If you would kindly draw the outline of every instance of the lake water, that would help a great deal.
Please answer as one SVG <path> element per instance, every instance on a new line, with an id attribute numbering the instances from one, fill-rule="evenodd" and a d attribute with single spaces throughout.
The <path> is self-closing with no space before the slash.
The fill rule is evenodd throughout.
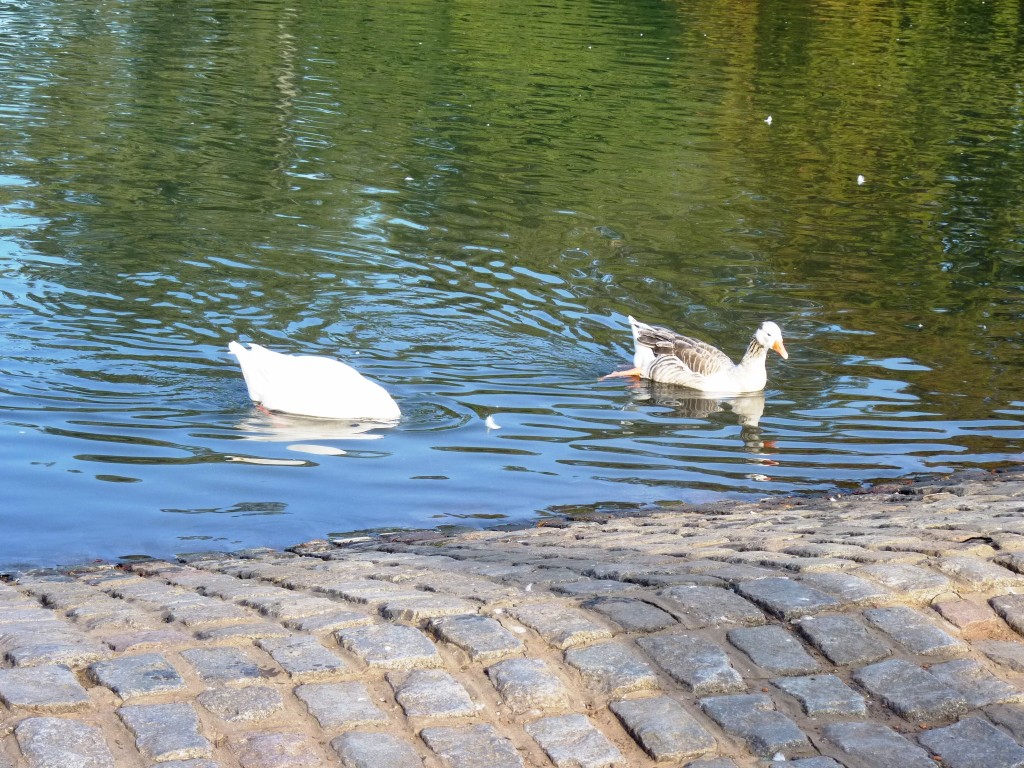
<path id="1" fill-rule="evenodd" d="M 1024 27 L 1017 2 L 861 4 L 780 0 L 738 5 L 662 0 L 497 3 L 133 0 L 8 0 L 0 5 L 0 564 L 48 563 L 292 543 L 367 528 L 526 522 L 576 504 L 616 510 L 669 502 L 849 489 L 888 478 L 1018 462 L 1024 442 Z M 390 430 L 266 415 L 253 409 L 226 343 L 252 340 L 281 351 L 342 357 L 387 386 L 404 409 L 401 424 Z M 772 356 L 765 395 L 717 401 L 600 376 L 632 364 L 628 314 L 704 338 L 737 358 L 760 321 L 773 318 L 785 331 L 789 361 Z"/>

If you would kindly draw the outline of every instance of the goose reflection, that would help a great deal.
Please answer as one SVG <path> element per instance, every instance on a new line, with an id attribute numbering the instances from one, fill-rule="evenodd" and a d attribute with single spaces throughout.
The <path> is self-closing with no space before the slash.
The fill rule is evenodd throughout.
<path id="1" fill-rule="evenodd" d="M 678 387 L 644 380 L 636 385 L 633 396 L 636 402 L 670 408 L 678 415 L 691 418 L 706 419 L 715 413 L 730 412 L 734 414 L 741 429 L 740 436 L 746 448 L 756 450 L 773 446 L 761 439 L 760 420 L 764 413 L 765 399 L 763 392 L 734 396 L 723 396 L 705 395 Z"/>

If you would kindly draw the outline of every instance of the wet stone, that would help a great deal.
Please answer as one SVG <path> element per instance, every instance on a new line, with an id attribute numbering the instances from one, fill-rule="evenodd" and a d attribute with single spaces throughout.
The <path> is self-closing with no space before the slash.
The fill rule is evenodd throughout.
<path id="1" fill-rule="evenodd" d="M 513 744 L 507 739 L 501 736 L 493 726 L 486 724 L 469 726 L 424 728 L 419 735 L 429 748 L 438 756 L 445 768 L 523 768 L 523 761 Z"/>
<path id="2" fill-rule="evenodd" d="M 716 740 L 677 701 L 666 696 L 613 702 L 610 707 L 632 737 L 651 758 L 659 762 L 691 759 L 712 751 L 716 748 Z"/>
<path id="3" fill-rule="evenodd" d="M 645 651 L 675 680 L 689 687 L 697 696 L 744 691 L 746 686 L 739 674 L 733 669 L 725 652 L 715 644 L 696 637 L 680 633 L 642 637 L 636 642 Z"/>
<path id="4" fill-rule="evenodd" d="M 598 640 L 611 639 L 612 634 L 608 629 L 592 621 L 580 610 L 559 604 L 537 604 L 525 606 L 515 609 L 514 614 L 519 621 L 536 631 L 553 647 L 563 650 L 570 647 Z"/>
<path id="5" fill-rule="evenodd" d="M 877 723 L 844 722 L 826 725 L 823 731 L 825 738 L 834 744 L 843 752 L 874 768 L 935 768 L 935 763 L 929 758 L 928 753 L 888 727 Z"/>
<path id="6" fill-rule="evenodd" d="M 733 629 L 727 633 L 728 641 L 742 651 L 756 664 L 772 674 L 787 675 L 809 674 L 820 670 L 818 662 L 806 652 L 798 639 L 791 633 L 776 624 L 758 627 Z"/>
<path id="7" fill-rule="evenodd" d="M 571 704 L 570 693 L 564 684 L 550 669 L 544 661 L 536 659 L 510 659 L 493 664 L 486 671 L 492 683 L 506 705 L 514 712 L 521 713 L 529 711 L 567 707 Z"/>
<path id="8" fill-rule="evenodd" d="M 947 633 L 917 611 L 904 605 L 895 607 L 871 609 L 864 611 L 864 615 L 868 622 L 891 637 L 908 651 L 914 654 L 945 658 L 962 655 L 968 651 L 967 646 Z"/>
<path id="9" fill-rule="evenodd" d="M 368 666 L 385 669 L 403 669 L 437 667 L 442 665 L 442 661 L 433 644 L 424 634 L 415 628 L 402 625 L 377 624 L 364 627 L 355 627 L 339 630 L 335 634 L 339 642 L 348 650 L 364 661 Z"/>
<path id="10" fill-rule="evenodd" d="M 765 623 L 765 617 L 759 609 L 743 598 L 730 590 L 716 587 L 688 586 L 679 586 L 661 590 L 657 594 L 665 606 L 678 620 L 684 629 L 696 629 L 712 626 L 732 625 L 745 626 L 759 625 Z"/>
<path id="11" fill-rule="evenodd" d="M 197 700 L 202 706 L 225 721 L 234 722 L 255 721 L 265 719 L 282 710 L 284 705 L 278 689 L 260 685 L 250 685 L 238 688 L 228 687 L 210 689 L 198 695 Z"/>
<path id="12" fill-rule="evenodd" d="M 837 676 L 829 674 L 782 678 L 773 680 L 772 684 L 798 700 L 806 714 L 813 717 L 820 715 L 834 715 L 860 717 L 867 715 L 865 698 L 849 687 Z"/>
<path id="13" fill-rule="evenodd" d="M 584 683 L 591 689 L 598 693 L 610 696 L 619 696 L 639 690 L 655 690 L 659 688 L 658 681 L 653 669 L 633 651 L 622 643 L 614 641 L 592 645 L 581 649 L 570 649 L 565 652 L 565 661 L 580 671 Z"/>
<path id="14" fill-rule="evenodd" d="M 335 738 L 330 745 L 338 755 L 344 768 L 422 768 L 423 762 L 411 745 L 393 734 L 377 732 L 364 732 L 352 731 Z"/>
<path id="15" fill-rule="evenodd" d="M 118 715 L 135 737 L 137 750 L 145 757 L 156 761 L 183 760 L 212 756 L 212 745 L 200 734 L 200 724 L 195 711 L 189 703 L 177 703 L 123 706 L 118 711 Z"/>
<path id="16" fill-rule="evenodd" d="M 88 668 L 93 681 L 110 689 L 124 700 L 137 696 L 182 690 L 185 686 L 184 681 L 162 655 L 154 653 L 113 659 L 95 663 Z"/>
<path id="17" fill-rule="evenodd" d="M 617 624 L 626 632 L 654 632 L 676 624 L 676 620 L 670 614 L 655 606 L 638 599 L 625 597 L 600 597 L 583 602 L 582 607 L 602 614 Z"/>
<path id="18" fill-rule="evenodd" d="M 456 717 L 474 715 L 477 709 L 464 687 L 447 671 L 439 670 L 414 670 L 410 672 L 388 672 L 387 679 L 395 692 L 396 699 L 408 717 Z"/>
<path id="19" fill-rule="evenodd" d="M 997 703 L 1024 702 L 1024 692 L 997 677 L 976 661 L 972 659 L 962 659 L 931 665 L 928 670 L 936 678 L 959 691 L 965 696 L 970 707 L 977 708 Z"/>
<path id="20" fill-rule="evenodd" d="M 298 686 L 295 690 L 295 695 L 305 703 L 311 715 L 317 720 L 321 727 L 328 730 L 340 727 L 352 728 L 372 724 L 387 724 L 387 716 L 373 701 L 365 685 L 360 682 L 338 682 L 336 683 L 311 683 Z"/>
<path id="21" fill-rule="evenodd" d="M 863 625 L 848 616 L 832 615 L 826 616 L 808 617 L 798 622 L 796 626 L 814 647 L 836 665 L 863 665 L 891 656 L 891 650 L 886 644 L 869 633 Z"/>
<path id="22" fill-rule="evenodd" d="M 57 665 L 7 669 L 0 669 L 0 699 L 8 708 L 16 708 L 38 713 L 58 713 L 80 711 L 89 708 L 89 697 L 84 688 L 80 685 L 76 676 L 67 667 Z"/>
<path id="23" fill-rule="evenodd" d="M 489 662 L 522 651 L 524 647 L 522 641 L 493 618 L 474 614 L 457 616 L 436 618 L 429 623 L 429 629 L 442 639 L 462 649 L 475 661 Z"/>
<path id="24" fill-rule="evenodd" d="M 626 764 L 619 750 L 583 715 L 577 714 L 541 718 L 526 725 L 525 730 L 543 749 L 556 768 L 610 768 Z"/>
<path id="25" fill-rule="evenodd" d="M 259 666 L 241 649 L 226 647 L 224 648 L 197 648 L 184 651 L 180 655 L 190 663 L 204 682 L 211 683 L 220 682 L 241 683 L 262 678 L 263 673 Z"/>
<path id="26" fill-rule="evenodd" d="M 99 728 L 71 719 L 48 717 L 36 717 L 22 720 L 14 729 L 16 739 L 29 768 L 114 768 L 114 759 L 104 740 Z"/>
<path id="27" fill-rule="evenodd" d="M 315 766 L 324 764 L 321 754 L 307 737 L 298 733 L 282 733 L 278 732 L 256 733 L 248 732 L 228 741 L 229 747 L 242 768 L 296 768 L 296 766 Z"/>
<path id="28" fill-rule="evenodd" d="M 807 739 L 794 722 L 784 715 L 774 710 L 774 705 L 769 696 L 762 694 L 741 694 L 700 699 L 700 704 L 706 713 L 727 732 L 743 738 L 753 753 L 763 757 L 770 757 L 777 753 L 801 749 L 809 746 Z"/>
<path id="29" fill-rule="evenodd" d="M 290 636 L 282 638 L 266 638 L 258 641 L 259 647 L 266 651 L 282 666 L 292 679 L 301 682 L 334 678 L 349 670 L 349 666 L 339 657 L 323 646 L 316 638 L 307 636 Z"/>
<path id="30" fill-rule="evenodd" d="M 906 718 L 921 721 L 931 721 L 956 717 L 967 710 L 967 699 L 959 692 L 920 667 L 899 659 L 892 659 L 861 668 L 854 673 L 854 679 L 873 695 L 883 701 L 898 714 Z"/>
<path id="31" fill-rule="evenodd" d="M 839 601 L 825 593 L 790 578 L 776 577 L 738 583 L 736 588 L 738 592 L 781 619 L 789 620 L 833 609 L 839 606 Z"/>
<path id="32" fill-rule="evenodd" d="M 992 768 L 999 766 L 1018 768 L 1024 765 L 1024 749 L 1006 734 L 981 718 L 971 717 L 947 727 L 929 730 L 918 737 L 921 743 L 942 759 L 943 764 L 952 768 Z"/>

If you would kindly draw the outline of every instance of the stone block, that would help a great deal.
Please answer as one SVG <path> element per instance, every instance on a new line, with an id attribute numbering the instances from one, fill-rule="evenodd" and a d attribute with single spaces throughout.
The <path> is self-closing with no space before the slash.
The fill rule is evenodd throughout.
<path id="1" fill-rule="evenodd" d="M 339 756 L 343 768 L 423 768 L 423 762 L 409 743 L 392 733 L 350 731 L 336 738 L 331 742 L 331 746 Z"/>
<path id="2" fill-rule="evenodd" d="M 979 591 L 989 591 L 995 589 L 1003 589 L 1024 587 L 1024 578 L 1010 570 L 990 561 L 977 557 L 960 557 L 955 556 L 940 558 L 932 563 L 936 568 L 948 576 L 964 583 L 974 590 Z"/>
<path id="3" fill-rule="evenodd" d="M 538 603 L 520 607 L 512 611 L 515 618 L 525 625 L 533 629 L 551 645 L 556 648 L 563 649 L 599 640 L 611 639 L 612 634 L 607 628 L 596 623 L 580 610 L 561 603 Z"/>
<path id="4" fill-rule="evenodd" d="M 716 741 L 679 702 L 666 696 L 618 701 L 610 703 L 610 708 L 633 738 L 652 759 L 659 762 L 689 760 L 713 751 L 716 747 Z"/>
<path id="5" fill-rule="evenodd" d="M 42 666 L 6 669 L 0 669 L 0 700 L 9 708 L 47 714 L 81 711 L 90 707 L 88 694 L 78 681 L 77 677 L 67 667 L 59 665 Z"/>
<path id="6" fill-rule="evenodd" d="M 475 614 L 479 606 L 475 603 L 458 597 L 433 593 L 417 591 L 414 595 L 395 597 L 383 601 L 378 608 L 382 616 L 390 620 L 398 620 L 413 623 L 419 623 L 436 617 Z"/>
<path id="7" fill-rule="evenodd" d="M 14 729 L 15 737 L 29 768 L 114 768 L 115 762 L 99 728 L 76 720 L 51 717 L 32 717 L 21 721 Z"/>
<path id="8" fill-rule="evenodd" d="M 204 683 L 244 683 L 257 680 L 264 676 L 263 670 L 241 649 L 230 647 L 220 648 L 196 648 L 182 651 L 181 655 L 195 670 Z"/>
<path id="9" fill-rule="evenodd" d="M 916 565 L 892 563 L 868 565 L 857 570 L 855 574 L 879 583 L 901 596 L 902 600 L 921 605 L 927 604 L 943 593 L 953 591 L 953 585 L 947 577 Z"/>
<path id="10" fill-rule="evenodd" d="M 1024 594 L 1012 594 L 994 597 L 989 602 L 998 615 L 1018 634 L 1024 635 Z"/>
<path id="11" fill-rule="evenodd" d="M 849 573 L 817 573 L 802 575 L 799 580 L 803 584 L 826 593 L 837 599 L 843 607 L 874 606 L 886 605 L 898 599 L 898 595 L 880 586 L 865 579 Z"/>
<path id="12" fill-rule="evenodd" d="M 189 645 L 193 640 L 192 636 L 178 630 L 168 629 L 159 629 L 157 630 L 144 630 L 104 635 L 104 641 L 110 648 L 119 653 L 156 648 L 165 648 Z"/>
<path id="13" fill-rule="evenodd" d="M 293 680 L 304 682 L 336 678 L 352 670 L 338 655 L 323 646 L 316 638 L 308 636 L 289 636 L 281 638 L 265 638 L 258 641 L 257 645 L 271 655 L 277 663 L 281 665 Z"/>
<path id="14" fill-rule="evenodd" d="M 348 650 L 364 661 L 368 666 L 383 669 L 403 669 L 440 667 L 443 662 L 432 642 L 418 629 L 402 625 L 375 624 L 363 627 L 354 627 L 338 630 L 335 635 L 339 642 Z"/>
<path id="15" fill-rule="evenodd" d="M 965 696 L 970 707 L 975 708 L 1001 703 L 1024 702 L 1024 691 L 998 678 L 974 659 L 962 659 L 931 665 L 928 670 L 934 677 L 958 690 Z"/>
<path id="16" fill-rule="evenodd" d="M 804 583 L 783 577 L 775 577 L 741 582 L 735 587 L 738 592 L 779 618 L 786 620 L 790 620 L 837 608 L 840 604 L 837 599 Z"/>
<path id="17" fill-rule="evenodd" d="M 219 687 L 206 690 L 198 695 L 197 700 L 202 706 L 225 721 L 232 722 L 247 722 L 265 719 L 282 710 L 284 705 L 281 695 L 276 688 L 260 685 L 250 685 L 242 687 Z"/>
<path id="18" fill-rule="evenodd" d="M 981 600 L 963 599 L 957 599 L 937 602 L 930 606 L 936 611 L 947 621 L 961 630 L 963 637 L 970 640 L 993 637 L 999 633 L 1002 627 L 1002 622 L 988 604 Z"/>
<path id="19" fill-rule="evenodd" d="M 310 713 L 324 729 L 329 730 L 341 727 L 352 728 L 372 724 L 384 724 L 388 722 L 387 715 L 373 702 L 369 692 L 363 682 L 311 683 L 300 685 L 295 690 L 295 695 L 305 703 Z"/>
<path id="20" fill-rule="evenodd" d="M 737 695 L 704 698 L 700 700 L 701 706 L 707 714 L 727 732 L 743 738 L 751 751 L 760 756 L 769 758 L 777 753 L 803 749 L 809 747 L 807 738 L 794 722 L 780 712 L 775 711 L 773 701 L 765 694 L 741 694 Z"/>
<path id="21" fill-rule="evenodd" d="M 805 651 L 798 638 L 779 625 L 764 625 L 766 626 L 732 629 L 727 634 L 729 642 L 742 651 L 756 664 L 771 674 L 780 675 L 797 675 L 814 673 L 820 669 L 819 663 Z"/>
<path id="22" fill-rule="evenodd" d="M 135 737 L 137 750 L 146 758 L 154 761 L 183 760 L 211 757 L 213 748 L 209 741 L 201 735 L 199 720 L 192 706 L 184 701 L 175 703 L 123 706 L 118 711 L 118 715 Z"/>
<path id="23" fill-rule="evenodd" d="M 295 768 L 299 766 L 316 766 L 325 764 L 322 754 L 308 737 L 301 733 L 281 732 L 244 732 L 228 740 L 229 748 L 242 768 Z"/>
<path id="24" fill-rule="evenodd" d="M 610 641 L 576 649 L 570 649 L 565 652 L 565 661 L 579 671 L 586 686 L 596 693 L 608 696 L 620 696 L 631 692 L 643 690 L 655 690 L 659 688 L 658 681 L 653 669 L 630 648 L 620 642 Z"/>
<path id="25" fill-rule="evenodd" d="M 1009 768 L 1021 768 L 1024 764 L 1024 749 L 1008 736 L 985 720 L 978 717 L 970 717 L 947 727 L 929 730 L 919 736 L 919 741 L 942 760 L 942 764 L 951 768 L 994 768 L 998 766 Z"/>
<path id="26" fill-rule="evenodd" d="M 696 586 L 677 586 L 661 590 L 657 594 L 665 608 L 673 614 L 683 628 L 692 630 L 713 626 L 751 626 L 763 624 L 766 620 L 763 614 L 756 606 L 730 590 L 716 587 Z"/>
<path id="27" fill-rule="evenodd" d="M 833 715 L 859 717 L 865 716 L 867 712 L 865 699 L 834 674 L 782 678 L 773 680 L 772 684 L 798 700 L 806 714 L 813 717 L 821 715 Z"/>
<path id="28" fill-rule="evenodd" d="M 474 614 L 435 618 L 428 625 L 429 629 L 442 639 L 462 649 L 475 661 L 490 662 L 522 651 L 524 647 L 522 641 L 497 621 L 490 617 Z"/>
<path id="29" fill-rule="evenodd" d="M 373 623 L 373 619 L 370 615 L 356 611 L 340 609 L 327 613 L 283 620 L 283 624 L 290 629 L 301 632 L 325 632 L 357 626 L 365 626 Z"/>
<path id="30" fill-rule="evenodd" d="M 582 603 L 583 608 L 600 613 L 618 625 L 626 632 L 655 632 L 677 624 L 676 620 L 667 612 L 642 600 L 629 597 L 598 597 Z"/>
<path id="31" fill-rule="evenodd" d="M 992 705 L 985 708 L 984 712 L 992 721 L 1008 730 L 1015 740 L 1019 742 L 1024 741 L 1024 705 L 1013 703 Z"/>
<path id="32" fill-rule="evenodd" d="M 554 709 L 566 707 L 572 703 L 569 691 L 562 681 L 555 675 L 544 661 L 537 659 L 517 658 L 498 662 L 487 669 L 487 675 L 507 706 L 517 714 L 535 710 Z"/>
<path id="33" fill-rule="evenodd" d="M 796 624 L 797 628 L 815 648 L 836 665 L 862 665 L 877 661 L 891 655 L 890 647 L 869 633 L 867 629 L 853 618 L 843 615 L 805 617 Z"/>
<path id="34" fill-rule="evenodd" d="M 625 764 L 622 754 L 583 714 L 545 717 L 527 724 L 524 729 L 542 748 L 556 768 L 611 768 Z"/>
<path id="35" fill-rule="evenodd" d="M 195 637 L 200 640 L 214 643 L 225 642 L 252 641 L 263 638 L 286 637 L 291 633 L 279 624 L 266 621 L 256 621 L 213 626 L 200 629 L 195 632 Z"/>
<path id="36" fill-rule="evenodd" d="M 446 768 L 523 768 L 523 761 L 515 747 L 507 738 L 502 737 L 492 725 L 483 724 L 467 726 L 445 727 L 431 727 L 422 729 L 420 736 L 427 745 L 438 757 Z"/>
<path id="37" fill-rule="evenodd" d="M 990 659 L 996 663 L 1018 672 L 1024 672 L 1024 644 L 1014 641 L 985 640 L 974 643 L 973 647 L 983 653 Z"/>
<path id="38" fill-rule="evenodd" d="M 5 653 L 6 657 L 14 666 L 23 667 L 46 665 L 62 665 L 72 668 L 79 668 L 97 661 L 108 658 L 111 654 L 107 647 L 83 637 L 74 636 L 69 639 L 60 639 L 59 635 L 53 639 L 39 639 L 52 637 L 47 630 L 41 628 L 30 633 L 35 639 L 28 642 L 20 642 Z"/>
<path id="39" fill-rule="evenodd" d="M 915 609 L 904 606 L 897 606 L 865 610 L 863 615 L 870 624 L 881 630 L 911 653 L 942 658 L 964 655 L 969 650 L 966 645 L 950 635 Z"/>
<path id="40" fill-rule="evenodd" d="M 725 652 L 715 644 L 698 637 L 680 633 L 672 633 L 640 638 L 637 643 L 663 669 L 675 680 L 687 686 L 698 696 L 743 691 L 746 687 L 739 674 L 733 669 Z"/>
<path id="41" fill-rule="evenodd" d="M 137 696 L 178 691 L 185 688 L 185 683 L 176 671 L 161 654 L 154 653 L 135 656 L 122 657 L 94 663 L 89 668 L 90 675 L 95 682 L 110 689 L 124 700 Z"/>
<path id="42" fill-rule="evenodd" d="M 923 721 L 941 720 L 956 717 L 967 711 L 967 701 L 963 694 L 951 687 L 922 668 L 900 659 L 890 659 L 861 668 L 854 673 L 853 678 L 873 695 L 883 701 L 898 714 L 908 719 Z"/>
<path id="43" fill-rule="evenodd" d="M 387 680 L 395 691 L 396 699 L 408 717 L 458 717 L 476 714 L 477 708 L 464 687 L 446 670 L 430 670 L 394 671 L 387 674 Z"/>
<path id="44" fill-rule="evenodd" d="M 823 730 L 824 737 L 835 745 L 845 754 L 873 768 L 935 768 L 935 764 L 929 757 L 927 752 L 886 726 L 878 723 L 845 722 L 826 725 Z"/>

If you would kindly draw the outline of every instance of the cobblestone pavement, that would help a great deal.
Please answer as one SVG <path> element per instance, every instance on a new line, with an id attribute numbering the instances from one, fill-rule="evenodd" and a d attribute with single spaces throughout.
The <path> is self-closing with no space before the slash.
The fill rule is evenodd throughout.
<path id="1" fill-rule="evenodd" d="M 569 766 L 798 766 L 995 768 L 1024 765 L 1024 472 L 989 477 L 978 473 L 920 485 L 890 486 L 863 495 L 723 504 L 501 532 L 401 536 L 339 546 L 311 543 L 289 552 L 255 551 L 56 573 L 23 573 L 0 584 L 0 768 L 357 766 L 361 768 Z"/>

